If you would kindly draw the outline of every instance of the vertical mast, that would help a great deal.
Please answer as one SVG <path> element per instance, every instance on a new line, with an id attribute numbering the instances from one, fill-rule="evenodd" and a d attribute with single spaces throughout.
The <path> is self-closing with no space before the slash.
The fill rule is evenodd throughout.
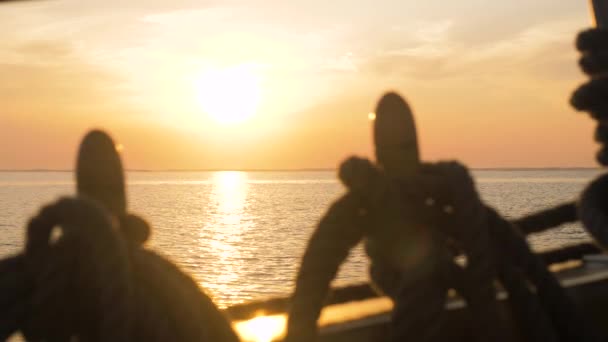
<path id="1" fill-rule="evenodd" d="M 596 27 L 601 28 L 608 29 L 608 0 L 591 0 L 591 8 Z"/>

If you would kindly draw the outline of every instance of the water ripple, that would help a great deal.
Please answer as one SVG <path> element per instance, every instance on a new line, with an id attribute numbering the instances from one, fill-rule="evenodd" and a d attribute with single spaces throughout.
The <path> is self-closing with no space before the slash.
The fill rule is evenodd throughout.
<path id="1" fill-rule="evenodd" d="M 330 203 L 344 191 L 332 172 L 137 172 L 128 174 L 131 210 L 144 216 L 153 224 L 151 247 L 174 260 L 194 277 L 221 306 L 267 297 L 288 294 L 292 289 L 298 263 L 315 225 Z M 480 191 L 484 200 L 508 217 L 517 217 L 568 200 L 575 199 L 588 181 L 598 173 L 593 170 L 538 170 L 534 171 L 475 171 Z M 61 195 L 73 193 L 72 175 L 68 173 L 0 173 L 0 256 L 19 251 L 23 246 L 24 227 L 29 217 L 37 211 L 39 206 Z M 588 240 L 587 234 L 576 224 L 568 224 L 549 233 L 534 235 L 531 240 L 537 250 Z M 342 266 L 334 283 L 340 285 L 367 280 L 367 260 L 360 245 L 350 255 L 346 264 Z"/>

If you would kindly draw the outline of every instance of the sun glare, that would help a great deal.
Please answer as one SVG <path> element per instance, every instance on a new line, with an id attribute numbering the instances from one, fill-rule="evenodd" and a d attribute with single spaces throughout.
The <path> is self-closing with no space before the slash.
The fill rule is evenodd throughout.
<path id="1" fill-rule="evenodd" d="M 260 80 L 254 68 L 248 65 L 241 65 L 232 67 L 220 69 L 215 69 L 204 71 L 197 80 L 197 95 L 198 101 L 203 111 L 217 122 L 225 124 L 231 124 L 243 122 L 252 117 L 256 112 L 260 99 Z"/>
<path id="2" fill-rule="evenodd" d="M 248 342 L 270 342 L 278 339 L 284 336 L 287 319 L 286 315 L 273 315 L 269 316 L 259 315 L 259 316 L 246 321 L 241 321 L 234 323 L 235 330 L 238 332 L 242 340 Z"/>

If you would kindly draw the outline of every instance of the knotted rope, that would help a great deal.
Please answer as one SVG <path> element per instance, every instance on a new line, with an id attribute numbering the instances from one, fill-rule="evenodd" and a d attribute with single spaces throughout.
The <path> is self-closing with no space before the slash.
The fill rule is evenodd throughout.
<path id="1" fill-rule="evenodd" d="M 458 250 L 467 256 L 467 265 L 462 269 L 456 268 L 451 260 L 445 263 L 444 267 L 450 270 L 448 284 L 463 295 L 480 326 L 489 327 L 481 330 L 479 335 L 483 339 L 500 332 L 500 316 L 497 309 L 492 281 L 498 278 L 509 293 L 510 304 L 523 333 L 530 340 L 594 340 L 593 334 L 589 333 L 573 304 L 540 258 L 531 251 L 524 238 L 511 223 L 501 217 L 492 209 L 482 204 L 475 190 L 472 179 L 465 168 L 456 163 L 425 164 L 418 175 L 406 184 L 392 184 L 367 160 L 352 158 L 343 164 L 340 171 L 340 178 L 349 190 L 367 198 L 372 212 L 375 202 L 396 185 L 406 198 L 403 203 L 405 211 L 424 217 L 425 224 L 442 236 L 444 250 L 455 244 Z M 412 327 L 412 337 L 420 333 L 420 327 Z M 536 296 L 529 290 L 528 281 L 536 288 Z"/>
<path id="2" fill-rule="evenodd" d="M 130 266 L 126 244 L 108 215 L 93 202 L 82 199 L 62 199 L 52 205 L 43 208 L 37 216 L 31 220 L 28 226 L 25 259 L 26 272 L 36 290 L 29 298 L 30 314 L 26 319 L 22 332 L 28 340 L 64 340 L 76 335 L 85 340 L 118 341 L 130 341 L 132 282 L 130 278 Z M 61 227 L 61 236 L 56 243 L 51 244 L 51 233 L 54 227 Z"/>
<path id="3" fill-rule="evenodd" d="M 0 314 L 0 340 L 20 330 L 27 340 L 69 341 L 74 337 L 84 341 L 129 341 L 133 340 L 158 341 L 239 341 L 228 322 L 192 279 L 167 260 L 127 240 L 117 224 L 105 210 L 91 200 L 81 199 L 63 199 L 45 208 L 29 223 L 25 253 L 0 261 L 0 301 L 5 309 Z M 50 235 L 54 227 L 61 227 L 61 236 L 54 242 Z M 138 224 L 146 223 L 139 218 Z"/>
<path id="4" fill-rule="evenodd" d="M 582 54 L 579 63 L 583 72 L 590 76 L 591 80 L 579 87 L 573 94 L 571 100 L 573 107 L 580 111 L 586 111 L 599 123 L 596 128 L 595 139 L 601 144 L 601 148 L 596 156 L 601 165 L 608 165 L 608 127 L 606 123 L 608 116 L 608 78 L 604 77 L 608 69 L 608 30 L 599 28 L 594 28 L 580 33 L 577 38 L 576 43 L 576 47 Z"/>
<path id="5" fill-rule="evenodd" d="M 577 49 L 583 53 L 578 63 L 582 70 L 593 79 L 578 88 L 573 94 L 571 100 L 573 107 L 580 111 L 587 111 L 598 123 L 595 133 L 595 140 L 600 143 L 601 147 L 596 156 L 601 165 L 608 165 L 608 76 L 608 30 L 600 28 L 595 28 L 579 33 L 576 42 Z M 520 231 L 525 234 L 538 233 L 566 223 L 575 222 L 580 219 L 587 230 L 601 246 L 608 246 L 608 208 L 604 203 L 608 203 L 608 174 L 599 177 L 587 187 L 577 202 L 566 203 L 531 214 L 513 221 Z M 546 254 L 547 260 L 553 262 L 565 259 L 579 257 L 586 253 L 596 253 L 601 250 L 589 243 L 564 248 L 562 252 L 556 250 Z"/>
<path id="6" fill-rule="evenodd" d="M 590 76 L 591 80 L 579 87 L 573 94 L 571 100 L 573 107 L 580 111 L 587 111 L 598 123 L 595 133 L 595 140 L 600 143 L 601 147 L 596 156 L 598 162 L 604 166 L 608 165 L 608 79 L 606 75 L 608 68 L 608 30 L 601 28 L 595 28 L 579 33 L 576 42 L 576 47 L 582 54 L 579 63 L 583 72 Z M 608 211 L 606 197 L 608 193 L 608 175 L 604 174 L 591 183 L 582 194 L 580 202 L 580 218 L 587 229 L 600 244 L 604 247 L 608 245 Z"/>
<path id="7" fill-rule="evenodd" d="M 608 70 L 608 30 L 601 28 L 594 28 L 582 32 L 577 36 L 576 47 L 582 53 L 579 64 L 583 72 L 591 77 L 590 81 L 580 86 L 572 95 L 571 104 L 576 110 L 588 112 L 598 123 L 595 132 L 595 140 L 602 145 L 596 156 L 598 162 L 604 166 L 608 165 L 608 78 L 606 74 Z M 576 203 L 566 203 L 513 221 L 526 234 L 540 232 L 568 222 L 574 222 L 580 219 L 586 229 L 598 244 L 605 248 L 608 244 L 608 190 L 608 175 L 602 175 L 588 185 Z M 553 251 L 547 257 L 551 260 L 572 258 L 590 253 L 596 253 L 601 250 L 592 244 L 567 247 L 562 250 Z"/>
<path id="8" fill-rule="evenodd" d="M 401 296 L 395 310 L 402 339 L 433 340 L 437 335 L 446 285 L 436 284 L 446 280 L 462 294 L 476 318 L 492 327 L 497 326 L 498 315 L 493 308 L 495 299 L 491 279 L 498 278 L 508 292 L 511 309 L 527 340 L 594 341 L 599 339 L 578 313 L 577 309 L 544 264 L 579 257 L 584 253 L 599 251 L 595 244 L 584 244 L 536 255 L 530 250 L 524 234 L 536 233 L 580 218 L 585 226 L 602 245 L 608 244 L 606 200 L 602 197 L 607 175 L 592 183 L 583 194 L 579 203 L 568 203 L 510 222 L 504 219 L 495 211 L 479 202 L 469 175 L 457 165 L 434 165 L 426 170 L 443 169 L 442 175 L 429 182 L 419 177 L 406 185 L 388 181 L 369 161 L 355 158 L 343 164 L 340 170 L 340 178 L 350 191 L 332 205 L 310 240 L 297 280 L 289 322 L 289 341 L 298 341 L 296 332 L 312 330 L 327 286 L 339 264 L 356 241 L 366 239 L 366 250 L 372 261 L 372 278 L 383 282 L 400 281 L 396 276 L 382 276 L 385 271 L 405 271 L 390 265 L 393 259 L 399 260 L 408 256 L 408 249 L 416 250 L 418 245 L 425 245 L 427 249 L 421 253 L 432 261 L 422 260 L 427 271 L 402 293 L 392 294 L 393 298 Z M 579 36 L 577 47 L 586 53 L 580 61 L 584 71 L 596 77 L 573 95 L 572 104 L 579 109 L 589 111 L 600 122 L 595 138 L 606 145 L 608 139 L 608 80 L 597 76 L 608 72 L 608 31 L 592 30 Z M 422 233 L 402 218 L 408 215 L 413 217 L 427 215 L 426 225 L 432 228 L 430 232 Z M 407 151 L 414 160 L 397 158 L 404 165 L 410 166 L 418 161 L 414 142 L 409 141 L 407 146 L 400 145 L 399 152 Z M 461 253 L 467 255 L 467 266 L 461 270 L 449 256 Z M 435 189 L 445 187 L 445 180 L 450 178 L 448 200 L 441 202 Z M 608 149 L 605 145 L 598 155 L 600 162 L 608 165 Z M 408 194 L 404 189 L 432 189 L 426 194 Z M 389 213 L 401 195 L 401 214 Z M 404 241 L 399 235 L 398 227 L 403 229 L 402 234 L 409 234 L 413 242 Z M 487 339 L 492 331 L 480 329 L 480 336 Z M 406 139 L 415 138 L 415 131 L 410 126 Z M 402 246 L 400 251 L 387 256 L 395 246 Z M 406 269 L 407 273 L 420 273 L 419 269 Z M 412 320 L 408 313 L 416 312 L 418 316 Z M 378 260 L 389 267 L 375 265 Z M 435 297 L 420 300 L 422 295 Z M 489 304 L 476 306 L 475 301 Z M 374 209 L 383 213 L 374 216 Z M 535 288 L 536 293 L 531 292 L 530 285 Z M 371 223 L 374 227 L 361 228 Z"/>
<path id="9" fill-rule="evenodd" d="M 145 220 L 127 212 L 123 168 L 110 137 L 101 131 L 92 131 L 82 141 L 77 166 L 77 186 L 80 197 L 62 199 L 44 208 L 29 222 L 24 253 L 0 261 L 0 340 L 20 331 L 29 341 L 71 341 L 75 338 L 82 341 L 239 341 L 230 324 L 194 281 L 168 260 L 143 247 L 150 234 L 150 227 Z"/>

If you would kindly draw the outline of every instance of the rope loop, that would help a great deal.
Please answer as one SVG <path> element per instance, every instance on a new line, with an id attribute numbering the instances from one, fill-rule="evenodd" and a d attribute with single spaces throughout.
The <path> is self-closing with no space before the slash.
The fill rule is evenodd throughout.
<path id="1" fill-rule="evenodd" d="M 36 291 L 31 300 L 32 313 L 23 332 L 30 340 L 50 336 L 62 339 L 78 336 L 106 341 L 130 341 L 130 317 L 132 290 L 132 285 L 127 247 L 112 218 L 103 208 L 92 201 L 84 198 L 63 198 L 52 204 L 44 207 L 28 224 L 25 252 L 26 268 L 36 287 Z M 57 226 L 60 230 L 60 236 L 53 241 L 52 233 Z"/>
<path id="2" fill-rule="evenodd" d="M 431 257 L 439 262 L 431 273 L 427 272 L 418 282 L 426 285 L 430 280 L 447 282 L 445 290 L 451 286 L 464 297 L 477 324 L 479 336 L 484 340 L 504 340 L 504 318 L 497 306 L 494 280 L 499 280 L 509 293 L 509 304 L 523 335 L 529 340 L 541 339 L 547 341 L 570 340 L 592 341 L 595 337 L 582 320 L 578 311 L 540 257 L 532 252 L 519 228 L 482 202 L 470 173 L 465 166 L 457 162 L 422 163 L 417 174 L 397 183 L 388 179 L 381 169 L 374 167 L 370 161 L 360 158 L 352 157 L 341 165 L 339 176 L 350 192 L 365 196 L 376 193 L 388 195 L 392 187 L 398 186 L 401 197 L 402 212 L 412 213 L 420 219 L 434 236 L 438 247 L 432 249 L 437 255 Z M 536 216 L 520 222 L 530 232 L 546 228 L 558 221 L 571 219 L 576 211 L 569 204 L 552 211 L 543 218 Z M 411 312 L 417 300 L 409 295 L 400 299 L 407 303 L 400 303 L 396 297 L 398 312 Z M 439 309 L 427 308 L 419 313 L 427 318 L 440 316 L 430 311 Z M 463 268 L 454 262 L 457 255 L 466 255 L 466 264 Z M 414 336 L 421 331 L 405 322 L 402 327 L 410 327 Z M 442 298 L 428 298 L 428 303 L 440 303 Z M 530 284 L 536 288 L 536 293 L 532 292 Z M 382 206 L 371 210 L 383 211 Z M 392 197 L 384 201 L 396 200 Z M 377 186 L 385 187 L 378 191 Z"/>

